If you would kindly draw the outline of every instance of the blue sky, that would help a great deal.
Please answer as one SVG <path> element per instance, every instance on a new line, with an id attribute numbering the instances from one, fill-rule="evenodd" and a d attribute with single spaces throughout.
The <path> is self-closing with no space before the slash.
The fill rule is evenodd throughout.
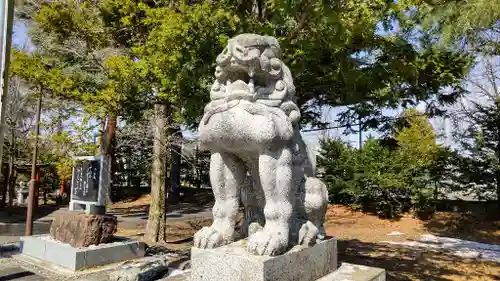
<path id="1" fill-rule="evenodd" d="M 31 49 L 33 48 L 33 47 L 27 34 L 27 25 L 22 22 L 16 21 L 14 22 L 13 31 L 13 36 L 12 38 L 13 42 L 12 42 L 14 46 L 19 47 L 23 46 L 23 45 Z"/>

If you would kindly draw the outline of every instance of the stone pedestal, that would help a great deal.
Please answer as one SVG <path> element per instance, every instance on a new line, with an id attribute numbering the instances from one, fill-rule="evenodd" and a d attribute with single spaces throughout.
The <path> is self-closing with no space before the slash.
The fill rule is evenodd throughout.
<path id="1" fill-rule="evenodd" d="M 191 268 L 190 281 L 301 281 L 314 281 L 334 271 L 337 267 L 337 241 L 334 239 L 330 239 L 310 247 L 299 246 L 295 247 L 285 254 L 277 256 L 256 256 L 248 253 L 245 247 L 245 240 L 238 241 L 229 245 L 214 249 L 201 249 L 193 248 L 191 256 Z"/>
<path id="2" fill-rule="evenodd" d="M 246 251 L 244 239 L 226 246 L 214 249 L 201 249 L 193 248 L 191 254 L 191 273 L 161 280 L 168 281 L 385 281 L 385 270 L 367 266 L 342 263 L 341 267 L 337 269 L 337 240 L 329 239 L 311 247 L 297 246 L 285 254 L 273 257 L 252 255 Z"/>
<path id="3" fill-rule="evenodd" d="M 69 244 L 73 247 L 87 247 L 91 245 L 97 245 L 110 242 L 113 238 L 113 234 L 117 231 L 117 217 L 110 215 L 87 214 L 78 212 L 67 211 L 65 212 L 61 212 L 56 215 L 51 225 L 50 234 L 52 238 L 58 241 Z"/>
<path id="4" fill-rule="evenodd" d="M 116 241 L 112 243 L 101 244 L 97 246 L 93 246 L 82 248 L 76 248 L 69 245 L 54 240 L 47 235 L 40 235 L 38 236 L 29 236 L 21 237 L 21 252 L 22 256 L 28 256 L 42 262 L 68 269 L 74 271 L 124 261 L 143 257 L 145 253 L 145 245 L 139 241 L 129 240 Z"/>

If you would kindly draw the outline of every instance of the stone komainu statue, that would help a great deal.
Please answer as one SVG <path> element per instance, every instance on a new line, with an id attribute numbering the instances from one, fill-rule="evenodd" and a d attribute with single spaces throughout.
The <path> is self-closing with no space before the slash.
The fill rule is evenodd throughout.
<path id="1" fill-rule="evenodd" d="M 325 237 L 323 225 L 328 198 L 328 193 L 323 182 L 315 177 L 314 165 L 299 132 L 300 111 L 295 102 L 295 89 L 289 68 L 281 60 L 281 51 L 278 41 L 273 37 L 250 34 L 241 34 L 229 40 L 228 45 L 218 57 L 215 75 L 216 79 L 210 91 L 211 102 L 205 107 L 204 115 L 199 126 L 199 138 L 202 146 L 212 151 L 210 163 L 210 178 L 215 198 L 215 204 L 213 208 L 213 224 L 200 230 L 194 237 L 194 246 L 200 248 L 215 248 L 232 242 L 235 238 L 235 227 L 241 201 L 244 205 L 245 217 L 242 234 L 248 237 L 247 250 L 258 255 L 279 255 L 295 244 L 310 245 Z"/>

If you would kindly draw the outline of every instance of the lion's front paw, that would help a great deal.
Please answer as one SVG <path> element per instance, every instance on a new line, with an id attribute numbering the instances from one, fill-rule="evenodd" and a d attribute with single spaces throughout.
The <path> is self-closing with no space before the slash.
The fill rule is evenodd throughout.
<path id="1" fill-rule="evenodd" d="M 312 222 L 308 221 L 307 222 L 303 224 L 299 232 L 299 239 L 298 244 L 301 245 L 311 246 L 311 245 L 315 244 L 319 234 L 319 230 Z"/>
<path id="2" fill-rule="evenodd" d="M 270 230 L 265 228 L 261 231 L 259 231 L 250 236 L 247 245 L 247 249 L 250 253 L 258 255 L 278 255 L 286 251 L 288 244 L 288 231 Z"/>
<path id="3" fill-rule="evenodd" d="M 205 249 L 208 248 L 214 248 L 222 246 L 227 244 L 232 241 L 227 241 L 230 239 L 225 238 L 221 233 L 214 228 L 212 227 L 203 227 L 202 229 L 197 232 L 194 236 L 194 247 L 199 248 Z"/>

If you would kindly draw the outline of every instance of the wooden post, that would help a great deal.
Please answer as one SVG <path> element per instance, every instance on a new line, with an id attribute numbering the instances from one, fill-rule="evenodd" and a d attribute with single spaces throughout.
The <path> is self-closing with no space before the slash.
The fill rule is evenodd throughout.
<path id="1" fill-rule="evenodd" d="M 36 179 L 38 152 L 38 141 L 40 129 L 40 121 L 42 102 L 42 97 L 43 89 L 40 89 L 40 94 L 38 100 L 36 115 L 36 120 L 35 137 L 32 162 L 31 180 L 29 188 L 28 205 L 27 209 L 26 228 L 26 233 L 25 231 L 26 236 L 32 236 L 33 218 L 33 211 L 37 198 L 35 198 Z"/>

